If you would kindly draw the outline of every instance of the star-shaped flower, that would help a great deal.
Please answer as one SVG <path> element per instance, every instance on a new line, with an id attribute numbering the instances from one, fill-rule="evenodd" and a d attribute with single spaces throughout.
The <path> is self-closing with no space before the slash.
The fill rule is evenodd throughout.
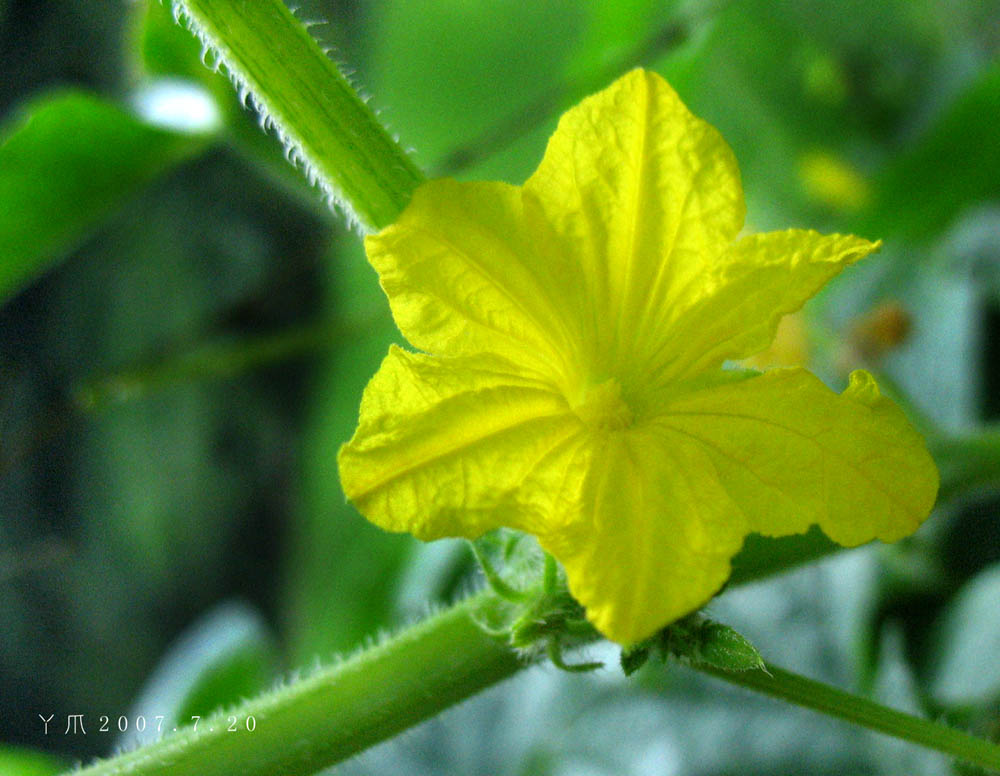
<path id="1" fill-rule="evenodd" d="M 618 643 L 633 643 L 706 602 L 728 578 L 731 559 L 749 532 L 777 536 L 803 532 L 814 523 L 843 546 L 898 539 L 914 531 L 935 503 L 938 474 L 921 438 L 866 372 L 855 372 L 839 396 L 802 368 L 779 369 L 759 374 L 722 368 L 769 346 L 780 317 L 799 308 L 840 270 L 878 247 L 858 237 L 792 230 L 739 237 L 745 210 L 736 160 L 716 130 L 691 114 L 664 79 L 637 69 L 563 115 L 538 169 L 522 187 L 486 182 L 431 181 L 420 188 L 398 222 L 365 241 L 401 332 L 421 354 L 393 347 L 363 395 L 358 430 L 338 456 L 344 491 L 366 517 L 385 529 L 432 539 L 447 536 L 475 537 L 502 525 L 532 533 L 565 567 L 570 588 L 600 632 Z"/>

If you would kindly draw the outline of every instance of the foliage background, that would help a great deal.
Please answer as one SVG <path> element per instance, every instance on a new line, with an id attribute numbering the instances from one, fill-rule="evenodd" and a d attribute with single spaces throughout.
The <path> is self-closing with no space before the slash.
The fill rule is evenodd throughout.
<path id="1" fill-rule="evenodd" d="M 353 648 L 467 589 L 471 572 L 463 546 L 380 534 L 345 504 L 336 478 L 335 451 L 353 430 L 360 391 L 397 333 L 357 240 L 302 182 L 222 79 L 201 66 L 197 47 L 157 2 L 0 0 L 0 289 L 8 297 L 0 312 L 0 761 L 13 773 L 49 773 L 64 761 L 28 758 L 27 748 L 83 760 L 134 740 L 134 734 L 45 735 L 37 715 L 190 715 L 271 685 L 277 677 Z M 665 74 L 693 109 L 720 129 L 740 159 L 752 228 L 810 227 L 885 239 L 882 255 L 855 269 L 806 310 L 809 363 L 838 390 L 849 366 L 868 365 L 890 378 L 915 413 L 951 435 L 980 434 L 1000 415 L 1000 241 L 1000 2 L 766 0 L 503 3 L 498 0 L 303 3 L 299 17 L 331 22 L 314 28 L 429 172 L 521 182 L 534 167 L 560 111 L 638 62 Z M 1000 449 L 987 433 L 971 460 L 945 449 L 938 464 L 969 473 L 976 487 L 951 492 L 917 538 L 898 547 L 862 549 L 716 600 L 709 611 L 749 635 L 770 660 L 995 737 L 1000 733 L 1000 521 L 997 517 Z M 795 710 L 734 693 L 679 669 L 647 669 L 628 685 L 614 669 L 581 679 L 540 667 L 342 768 L 337 772 L 598 773 L 952 773 L 949 762 Z M 164 104 L 163 79 L 200 88 L 201 130 L 152 129 L 134 116 Z M 908 334 L 890 350 L 871 310 L 898 303 L 910 321 Z"/>

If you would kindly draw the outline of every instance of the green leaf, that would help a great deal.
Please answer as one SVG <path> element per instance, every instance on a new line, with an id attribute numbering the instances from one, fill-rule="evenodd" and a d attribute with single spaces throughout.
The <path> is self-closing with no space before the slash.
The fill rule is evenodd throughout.
<path id="1" fill-rule="evenodd" d="M 6 776 L 52 776 L 61 772 L 66 769 L 68 764 L 64 761 L 51 755 L 45 753 L 3 745 L 0 749 L 0 772 Z"/>
<path id="2" fill-rule="evenodd" d="M 256 695 L 270 685 L 275 674 L 277 656 L 270 632 L 258 613 L 245 604 L 229 603 L 218 606 L 189 628 L 168 650 L 151 676 L 129 716 L 133 719 L 143 716 L 149 724 L 140 739 L 144 742 L 155 740 L 174 727 L 189 724 L 193 715 L 205 717 L 218 708 L 231 706 L 244 699 Z M 161 729 L 152 721 L 163 716 Z"/>
<path id="3" fill-rule="evenodd" d="M 953 436 L 931 438 L 928 445 L 938 463 L 941 473 L 941 489 L 938 502 L 945 504 L 974 492 L 1000 488 L 1000 428 L 988 426 L 981 431 Z"/>
<path id="4" fill-rule="evenodd" d="M 934 697 L 945 704 L 984 703 L 1000 698 L 1000 673 L 997 669 L 996 657 L 1000 652 L 1000 622 L 997 618 L 997 605 L 1000 600 L 1000 565 L 995 565 L 976 576 L 964 586 L 943 614 L 936 634 L 937 648 L 934 652 L 935 661 L 932 667 L 931 691 Z"/>
<path id="5" fill-rule="evenodd" d="M 136 3 L 133 33 L 134 54 L 138 57 L 137 65 L 145 75 L 178 77 L 201 83 L 229 99 L 232 94 L 231 86 L 223 75 L 205 67 L 201 58 L 201 46 L 198 40 L 174 21 L 170 5 L 159 0 L 147 0 Z"/>
<path id="6" fill-rule="evenodd" d="M 327 260 L 333 291 L 330 307 L 339 312 L 341 325 L 354 334 L 344 338 L 320 371 L 304 438 L 300 479 L 301 491 L 291 533 L 286 580 L 287 633 L 293 664 L 307 664 L 319 657 L 350 650 L 391 623 L 396 615 L 401 578 L 417 543 L 411 536 L 387 534 L 362 518 L 346 500 L 338 478 L 336 451 L 350 436 L 356 424 L 361 392 L 383 358 L 390 342 L 398 336 L 372 270 L 364 263 L 360 245 L 352 239 L 335 245 Z"/>
<path id="7" fill-rule="evenodd" d="M 372 26 L 377 31 L 369 73 L 375 102 L 384 107 L 393 125 L 405 130 L 407 141 L 415 146 L 418 160 L 426 167 L 448 157 L 457 147 L 480 136 L 545 95 L 552 85 L 560 82 L 577 42 L 587 27 L 587 4 L 556 0 L 550 2 L 521 4 L 515 14 L 504 3 L 445 0 L 413 0 L 403 3 L 386 3 L 373 5 Z M 559 111 L 553 110 L 553 115 L 514 145 L 475 168 L 476 177 L 522 182 L 533 169 Z"/>
<path id="8" fill-rule="evenodd" d="M 170 132 L 151 126 L 112 103 L 85 93 L 71 91 L 46 95 L 24 107 L 16 119 L 0 131 L 0 267 L 0 304 L 10 297 L 70 249 L 149 181 L 204 145 L 203 137 Z"/>
<path id="9" fill-rule="evenodd" d="M 973 204 L 1000 196 L 1000 142 L 997 135 L 996 119 L 1000 114 L 1000 64 L 995 64 L 980 75 L 939 118 L 909 152 L 900 156 L 878 180 L 876 202 L 871 218 L 859 226 L 860 232 L 887 235 L 891 232 L 899 232 L 918 239 L 931 239 L 950 224 L 961 211 Z"/>
<path id="10" fill-rule="evenodd" d="M 766 537 L 759 534 L 752 534 L 747 537 L 741 550 L 732 560 L 732 572 L 728 584 L 735 585 L 748 583 L 806 563 L 843 549 L 827 537 L 815 524 L 804 534 L 781 537 Z"/>

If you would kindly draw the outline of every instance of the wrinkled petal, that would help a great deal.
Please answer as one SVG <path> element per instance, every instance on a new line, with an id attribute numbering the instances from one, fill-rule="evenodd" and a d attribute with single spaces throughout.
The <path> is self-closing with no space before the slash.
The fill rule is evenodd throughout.
<path id="1" fill-rule="evenodd" d="M 519 373 L 511 363 L 489 356 L 442 358 L 410 353 L 394 346 L 365 390 L 361 405 L 359 426 L 352 440 L 342 447 L 338 458 L 341 480 L 346 495 L 368 519 L 388 531 L 409 532 L 424 540 L 449 536 L 474 537 L 501 525 L 536 531 L 542 515 L 553 511 L 552 498 L 579 443 L 581 424 L 568 410 L 563 398 L 538 381 Z"/>
<path id="2" fill-rule="evenodd" d="M 608 435 L 587 462 L 588 470 L 576 514 L 566 517 L 538 536 L 542 545 L 564 564 L 571 593 L 585 606 L 588 619 L 607 637 L 621 644 L 635 643 L 705 603 L 724 583 L 730 572 L 730 558 L 740 549 L 746 530 L 744 518 L 716 479 L 713 469 L 700 465 L 704 455 L 692 441 L 669 439 L 651 429 L 632 429 L 627 432 Z"/>
<path id="3" fill-rule="evenodd" d="M 816 523 L 837 543 L 850 547 L 875 539 L 894 541 L 913 532 L 932 509 L 937 489 L 937 472 L 922 440 L 895 404 L 880 395 L 872 377 L 863 371 L 854 372 L 848 389 L 838 396 L 804 369 L 779 369 L 758 376 L 725 372 L 701 378 L 697 389 L 669 400 L 661 417 L 626 431 L 594 437 L 589 454 L 579 462 L 587 470 L 579 492 L 539 535 L 542 545 L 564 564 L 571 592 L 585 606 L 589 620 L 607 637 L 622 644 L 634 643 L 704 604 L 728 579 L 731 559 L 751 530 L 771 537 L 804 532 Z"/>
<path id="4" fill-rule="evenodd" d="M 705 465 L 737 505 L 749 529 L 771 537 L 799 533 L 816 523 L 835 542 L 850 547 L 875 539 L 893 542 L 913 532 L 933 508 L 938 486 L 938 473 L 922 439 L 895 404 L 881 395 L 871 375 L 860 370 L 853 373 L 848 388 L 838 396 L 805 370 L 794 368 L 770 371 L 759 376 L 709 387 L 672 399 L 653 425 L 673 444 L 700 447 Z"/>
<path id="5" fill-rule="evenodd" d="M 938 475 L 920 437 L 866 373 L 857 372 L 839 396 L 800 368 L 753 374 L 718 368 L 768 347 L 781 316 L 796 310 L 839 270 L 878 247 L 858 238 L 794 230 L 736 239 L 745 213 L 736 162 L 718 132 L 688 112 L 674 91 L 657 75 L 636 70 L 564 115 L 538 170 L 522 189 L 496 183 L 431 182 L 421 187 L 396 224 L 365 241 L 402 333 L 428 356 L 393 348 L 364 393 L 358 430 L 338 456 L 344 491 L 366 517 L 384 528 L 430 539 L 448 535 L 474 537 L 501 525 L 530 532 L 565 565 L 570 589 L 600 632 L 619 643 L 634 643 L 706 602 L 728 578 L 731 559 L 751 530 L 773 536 L 802 532 L 815 523 L 840 544 L 895 540 L 913 531 L 934 505 Z"/>
<path id="6" fill-rule="evenodd" d="M 450 180 L 435 180 L 422 185 L 396 223 L 364 241 L 368 257 L 378 273 L 401 333 L 418 349 L 440 355 L 453 356 L 490 352 L 529 369 L 546 373 L 557 382 L 574 352 L 580 333 L 567 328 L 567 315 L 562 287 L 566 282 L 565 274 L 555 281 L 547 268 L 534 257 L 533 243 L 526 235 L 519 188 L 500 183 L 462 183 Z"/>
<path id="7" fill-rule="evenodd" d="M 845 267 L 863 258 L 880 246 L 851 235 L 823 235 L 809 230 L 787 230 L 748 236 L 736 241 L 712 273 L 708 274 L 691 294 L 698 294 L 681 315 L 663 327 L 664 336 L 656 351 L 647 357 L 650 368 L 647 379 L 658 384 L 688 377 L 722 364 L 725 360 L 745 358 L 764 349 L 772 342 L 782 316 L 797 310 Z"/>
<path id="8" fill-rule="evenodd" d="M 663 309 L 676 309 L 685 295 L 696 294 L 701 279 L 742 227 L 745 210 L 737 165 L 732 152 L 715 129 L 689 112 L 671 87 L 657 74 L 635 70 L 564 114 L 537 170 L 524 186 L 525 210 L 539 253 L 548 263 L 578 267 L 564 281 L 582 315 L 591 369 L 604 374 L 620 373 L 642 339 L 655 336 L 654 320 Z"/>

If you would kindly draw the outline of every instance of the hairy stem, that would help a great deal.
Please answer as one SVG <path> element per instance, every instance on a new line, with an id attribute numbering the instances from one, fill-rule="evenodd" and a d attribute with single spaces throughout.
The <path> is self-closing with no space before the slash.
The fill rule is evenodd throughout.
<path id="1" fill-rule="evenodd" d="M 238 706 L 199 721 L 197 730 L 187 727 L 147 746 L 74 772 L 78 776 L 288 776 L 306 776 L 351 757 L 519 671 L 526 663 L 512 649 L 482 631 L 474 619 L 477 609 L 493 600 L 490 594 L 482 593 L 432 616 L 392 638 L 349 659 Z M 252 717 L 254 729 L 248 732 L 247 720 Z"/>
<path id="2" fill-rule="evenodd" d="M 305 776 L 344 760 L 424 720 L 510 676 L 531 664 L 504 642 L 484 632 L 476 621 L 479 612 L 506 604 L 490 592 L 483 592 L 432 616 L 383 643 L 272 692 L 200 721 L 197 730 L 187 727 L 152 744 L 78 771 L 79 776 L 222 776 L 237 772 L 243 776 Z M 769 665 L 766 671 L 731 672 L 697 664 L 696 668 L 718 678 L 990 768 L 1000 768 L 1000 747 L 948 727 L 881 706 L 872 701 Z M 578 644 L 599 638 L 595 631 L 586 637 L 575 639 Z M 763 564 L 754 568 L 755 578 L 767 573 Z M 247 732 L 247 720 L 252 716 L 255 730 Z M 230 733 L 233 718 L 238 729 Z"/>
<path id="3" fill-rule="evenodd" d="M 410 200 L 413 191 L 424 179 L 422 174 L 388 133 L 300 21 L 278 0 L 174 0 L 174 11 L 200 39 L 217 65 L 225 68 L 245 99 L 249 99 L 261 114 L 264 123 L 274 126 L 291 159 L 303 165 L 308 176 L 366 232 L 391 224 Z"/>

